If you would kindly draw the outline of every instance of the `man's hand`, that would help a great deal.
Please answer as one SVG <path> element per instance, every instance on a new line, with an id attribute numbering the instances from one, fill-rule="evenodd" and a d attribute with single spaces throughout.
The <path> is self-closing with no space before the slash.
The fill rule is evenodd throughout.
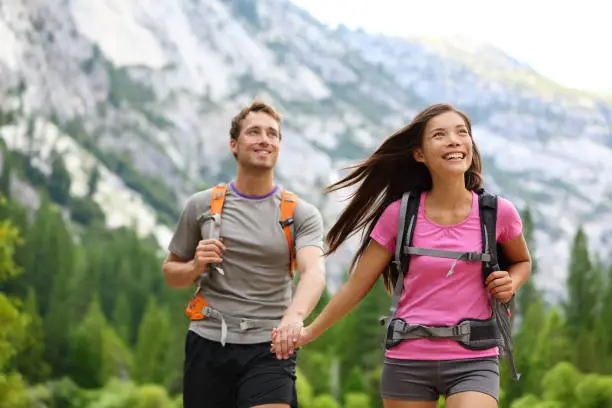
<path id="1" fill-rule="evenodd" d="M 281 321 L 278 328 L 274 328 L 272 335 L 273 349 L 274 349 L 278 359 L 286 359 L 291 355 L 292 355 L 299 342 L 303 328 L 303 320 L 299 317 L 290 315 L 286 315 Z"/>
<path id="2" fill-rule="evenodd" d="M 214 263 L 218 264 L 222 262 L 222 253 L 226 248 L 220 240 L 214 239 L 206 239 L 199 242 L 194 255 L 193 262 L 193 266 L 194 278 L 203 274 L 207 271 L 207 265 L 210 263 Z"/>
<path id="3" fill-rule="evenodd" d="M 279 335 L 279 329 L 274 329 L 272 333 L 271 353 L 277 354 L 277 359 L 286 358 L 292 354 L 294 350 L 303 346 L 313 341 L 311 333 L 309 327 L 302 327 L 299 334 L 297 342 L 293 342 L 293 350 L 285 355 L 283 355 L 278 345 L 280 344 Z"/>
<path id="4" fill-rule="evenodd" d="M 510 275 L 507 271 L 495 271 L 490 274 L 485 282 L 486 287 L 489 292 L 502 303 L 507 303 L 512 297 L 514 293 L 514 288 L 512 279 Z"/>

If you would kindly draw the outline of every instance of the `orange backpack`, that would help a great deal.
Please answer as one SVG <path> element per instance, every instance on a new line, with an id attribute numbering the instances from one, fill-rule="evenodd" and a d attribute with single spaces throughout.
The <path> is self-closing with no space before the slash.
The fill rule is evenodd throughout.
<path id="1" fill-rule="evenodd" d="M 296 265 L 295 258 L 294 235 L 294 212 L 298 199 L 295 194 L 287 190 L 283 189 L 281 197 L 280 210 L 280 218 L 279 222 L 283 229 L 289 248 L 290 262 L 289 275 L 292 279 Z M 215 230 L 211 230 L 211 238 L 219 238 L 220 226 L 220 221 L 228 185 L 224 183 L 222 183 L 215 186 L 212 191 L 210 207 L 210 216 L 213 220 Z M 191 300 L 185 310 L 185 314 L 192 320 L 203 320 L 206 316 L 202 313 L 203 308 L 208 307 L 208 303 L 200 293 L 200 281 L 198 280 L 197 288 Z"/>

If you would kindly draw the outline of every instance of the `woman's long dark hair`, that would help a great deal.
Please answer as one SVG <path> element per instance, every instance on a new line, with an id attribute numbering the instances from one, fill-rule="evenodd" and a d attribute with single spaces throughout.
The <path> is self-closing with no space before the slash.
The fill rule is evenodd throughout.
<path id="1" fill-rule="evenodd" d="M 434 104 L 419 113 L 410 123 L 387 138 L 377 150 L 361 164 L 350 167 L 353 171 L 345 177 L 326 188 L 325 192 L 328 193 L 361 183 L 352 195 L 351 199 L 327 234 L 326 239 L 328 248 L 327 255 L 331 254 L 351 236 L 365 228 L 365 232 L 358 250 L 352 260 L 349 270 L 349 274 L 368 245 L 371 233 L 377 221 L 388 205 L 401 198 L 403 193 L 411 190 L 428 191 L 432 186 L 432 178 L 425 165 L 415 160 L 413 155 L 414 149 L 422 146 L 422 135 L 427 122 L 435 116 L 450 111 L 458 113 L 464 120 L 469 133 L 472 138 L 471 122 L 466 114 L 447 104 Z M 466 189 L 473 190 L 480 188 L 482 183 L 481 170 L 481 156 L 475 143 L 473 141 L 473 161 L 465 175 Z M 398 278 L 396 270 L 388 265 L 383 273 L 384 285 L 390 293 Z"/>

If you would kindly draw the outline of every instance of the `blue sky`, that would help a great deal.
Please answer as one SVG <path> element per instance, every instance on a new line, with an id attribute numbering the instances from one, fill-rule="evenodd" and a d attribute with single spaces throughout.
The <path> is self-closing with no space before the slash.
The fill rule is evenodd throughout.
<path id="1" fill-rule="evenodd" d="M 368 31 L 404 36 L 421 35 L 446 37 L 457 35 L 496 46 L 517 59 L 527 63 L 542 74 L 563 85 L 574 88 L 603 93 L 612 94 L 612 2 L 608 0 L 520 0 L 508 1 L 484 0 L 315 0 L 291 0 L 296 4 L 308 10 L 314 17 L 332 26 L 342 23 L 352 28 L 361 27 Z"/>

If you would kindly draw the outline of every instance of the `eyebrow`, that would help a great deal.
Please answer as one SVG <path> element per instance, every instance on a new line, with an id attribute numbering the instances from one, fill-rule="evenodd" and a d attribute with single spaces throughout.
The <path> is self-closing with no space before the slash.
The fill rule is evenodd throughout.
<path id="1" fill-rule="evenodd" d="M 264 129 L 271 130 L 278 133 L 278 130 L 275 128 L 271 126 L 266 127 L 259 125 L 251 125 L 246 128 L 246 131 L 256 129 Z"/>
<path id="2" fill-rule="evenodd" d="M 443 128 L 442 128 L 438 127 L 440 128 L 435 128 L 430 131 L 430 133 L 437 131 L 443 130 L 443 131 L 447 129 Z M 460 128 L 462 127 L 467 128 L 467 126 L 463 124 L 458 124 L 460 125 L 456 125 L 455 128 Z"/>

